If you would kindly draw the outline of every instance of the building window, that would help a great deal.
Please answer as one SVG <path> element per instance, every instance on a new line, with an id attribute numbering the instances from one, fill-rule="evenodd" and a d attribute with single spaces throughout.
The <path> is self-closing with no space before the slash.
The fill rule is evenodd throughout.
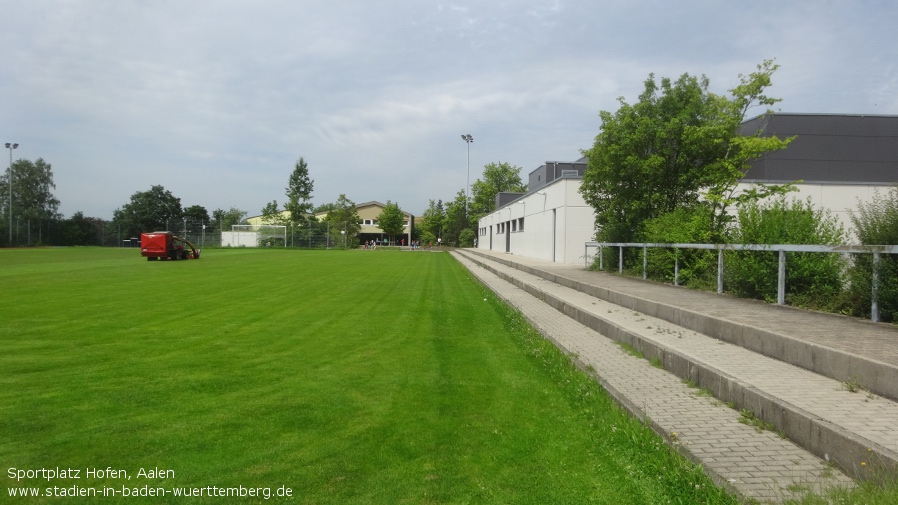
<path id="1" fill-rule="evenodd" d="M 512 220 L 511 225 L 512 223 L 512 232 L 516 232 L 517 230 L 517 220 Z"/>
<path id="2" fill-rule="evenodd" d="M 524 218 L 522 217 L 518 219 L 518 231 L 523 231 L 524 229 Z"/>

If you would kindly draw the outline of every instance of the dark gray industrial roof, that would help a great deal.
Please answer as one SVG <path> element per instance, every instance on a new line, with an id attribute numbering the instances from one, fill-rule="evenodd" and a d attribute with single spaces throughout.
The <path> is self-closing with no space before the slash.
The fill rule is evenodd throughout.
<path id="1" fill-rule="evenodd" d="M 796 136 L 795 140 L 784 150 L 771 153 L 756 161 L 748 171 L 743 181 L 792 181 L 842 183 L 898 183 L 898 116 L 872 115 L 801 114 L 778 113 L 769 118 L 757 117 L 743 123 L 743 134 L 757 133 L 759 127 L 764 126 L 764 134 L 782 138 Z"/>

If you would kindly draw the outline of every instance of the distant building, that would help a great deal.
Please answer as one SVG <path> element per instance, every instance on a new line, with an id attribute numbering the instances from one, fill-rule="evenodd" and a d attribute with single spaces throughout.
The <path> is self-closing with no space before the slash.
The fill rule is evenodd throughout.
<path id="1" fill-rule="evenodd" d="M 377 201 L 371 201 L 355 205 L 360 221 L 359 244 L 372 240 L 382 244 L 390 239 L 378 225 L 378 218 L 386 205 Z M 409 245 L 414 227 L 415 216 L 403 210 L 405 217 L 403 235 L 394 237 L 396 243 L 401 245 L 404 238 L 405 245 Z M 246 218 L 248 224 L 257 226 L 266 224 L 262 215 Z M 322 222 L 329 212 L 320 212 L 313 216 Z M 289 220 L 289 212 L 285 210 L 280 213 L 283 219 Z"/>
<path id="2" fill-rule="evenodd" d="M 797 193 L 791 193 L 791 198 L 810 199 L 814 205 L 827 210 L 841 221 L 847 231 L 851 232 L 850 212 L 856 210 L 859 202 L 869 202 L 877 192 L 883 194 L 898 183 L 898 116 L 830 114 L 793 114 L 779 113 L 770 118 L 756 117 L 743 123 L 743 132 L 750 135 L 763 126 L 765 133 L 782 138 L 796 136 L 795 140 L 784 150 L 771 153 L 756 161 L 739 184 L 742 189 L 761 183 L 783 183 L 796 181 Z M 585 243 L 594 239 L 595 227 L 593 210 L 580 195 L 579 190 L 586 164 L 586 157 L 573 162 L 547 162 L 530 173 L 527 193 L 499 193 L 496 200 L 496 210 L 478 221 L 477 249 L 498 251 L 561 263 L 577 264 L 585 261 Z"/>
<path id="3" fill-rule="evenodd" d="M 359 243 L 363 243 L 371 241 L 381 244 L 385 243 L 390 239 L 378 225 L 378 218 L 386 205 L 377 201 L 371 201 L 355 205 L 360 219 L 360 223 Z M 404 238 L 405 245 L 409 245 L 414 227 L 415 216 L 407 212 L 403 211 L 405 218 L 402 236 L 393 237 L 395 242 L 393 245 L 401 245 Z M 314 215 L 320 221 L 326 217 L 327 212 Z"/>
<path id="4" fill-rule="evenodd" d="M 515 254 L 560 263 L 576 263 L 584 261 L 584 243 L 591 240 L 594 235 L 594 211 L 585 201 L 579 191 L 586 165 L 586 157 L 576 161 L 548 162 L 530 173 L 527 193 L 499 193 L 496 198 L 496 210 L 478 221 L 477 248 Z"/>

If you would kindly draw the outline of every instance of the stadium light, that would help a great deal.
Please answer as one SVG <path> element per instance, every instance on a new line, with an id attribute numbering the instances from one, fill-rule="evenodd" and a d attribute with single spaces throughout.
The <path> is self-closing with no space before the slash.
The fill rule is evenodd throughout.
<path id="1" fill-rule="evenodd" d="M 12 185 L 13 181 L 12 174 L 12 150 L 18 148 L 19 144 L 17 143 L 11 143 L 7 142 L 4 146 L 10 150 L 10 158 L 8 170 L 9 198 L 9 246 L 12 247 Z"/>
<path id="2" fill-rule="evenodd" d="M 465 193 L 465 199 L 466 197 L 465 206 L 465 218 L 468 219 L 468 197 L 469 189 L 470 167 L 470 145 L 473 141 L 473 138 L 471 134 L 462 134 L 461 137 L 467 144 L 467 175 Z"/>

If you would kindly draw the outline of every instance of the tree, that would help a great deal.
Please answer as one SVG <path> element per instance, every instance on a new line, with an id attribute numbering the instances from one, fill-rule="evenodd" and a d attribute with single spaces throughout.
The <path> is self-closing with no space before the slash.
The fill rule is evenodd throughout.
<path id="1" fill-rule="evenodd" d="M 285 220 L 275 199 L 265 205 L 262 210 L 262 222 L 269 225 L 283 225 L 290 222 L 289 220 Z"/>
<path id="2" fill-rule="evenodd" d="M 212 214 L 213 220 L 219 224 L 220 231 L 229 230 L 232 225 L 240 224 L 244 224 L 247 213 L 248 212 L 232 207 L 228 210 L 216 209 Z"/>
<path id="3" fill-rule="evenodd" d="M 505 162 L 485 164 L 482 180 L 476 180 L 472 186 L 472 198 L 470 205 L 471 221 L 475 222 L 481 217 L 490 213 L 495 210 L 495 199 L 497 194 L 501 192 L 525 192 L 528 188 L 522 181 L 520 175 L 522 168 Z"/>
<path id="4" fill-rule="evenodd" d="M 211 220 L 208 212 L 206 208 L 202 206 L 198 205 L 193 205 L 183 210 L 183 216 L 194 222 L 198 222 L 202 224 L 208 224 Z"/>
<path id="5" fill-rule="evenodd" d="M 307 219 L 308 215 L 312 209 L 311 197 L 313 189 L 314 181 L 310 179 L 307 164 L 301 156 L 295 165 L 294 170 L 290 176 L 286 190 L 287 201 L 284 209 L 290 212 L 290 220 L 295 223 Z"/>
<path id="6" fill-rule="evenodd" d="M 12 165 L 12 212 L 10 213 L 9 199 L 10 191 L 9 171 L 0 176 L 0 194 L 5 197 L 0 199 L 0 208 L 5 219 L 0 220 L 3 224 L 8 223 L 9 216 L 32 221 L 45 221 L 58 219 L 62 217 L 58 212 L 59 200 L 54 197 L 51 190 L 56 187 L 53 181 L 52 166 L 40 157 L 35 162 L 25 159 L 16 160 Z"/>
<path id="7" fill-rule="evenodd" d="M 436 242 L 437 238 L 442 237 L 442 231 L 445 225 L 445 221 L 446 215 L 443 206 L 442 200 L 435 201 L 431 199 L 428 206 L 423 215 L 420 222 L 416 227 L 421 231 L 421 239 L 424 243 L 431 242 Z"/>
<path id="8" fill-rule="evenodd" d="M 378 216 L 378 226 L 389 236 L 391 241 L 398 235 L 402 234 L 404 230 L 404 225 L 406 217 L 397 203 L 393 203 L 388 200 L 387 204 Z"/>
<path id="9" fill-rule="evenodd" d="M 723 133 L 729 134 L 726 153 L 713 167 L 712 178 L 709 182 L 704 197 L 712 206 L 712 234 L 721 236 L 725 226 L 729 225 L 734 219 L 726 212 L 728 208 L 762 200 L 770 196 L 781 196 L 796 189 L 793 184 L 775 185 L 758 185 L 747 191 L 737 192 L 737 186 L 753 162 L 769 152 L 785 149 L 795 137 L 781 139 L 773 135 L 765 135 L 764 121 L 757 131 L 749 135 L 742 134 L 741 125 L 749 111 L 755 107 L 765 107 L 765 112 L 758 117 L 768 118 L 775 113 L 769 108 L 782 100 L 764 95 L 766 88 L 772 85 L 772 74 L 780 67 L 771 60 L 766 60 L 757 66 L 756 71 L 746 76 L 739 74 L 740 84 L 730 90 L 733 98 L 725 102 L 724 117 L 729 120 L 728 127 Z"/>
<path id="10" fill-rule="evenodd" d="M 116 209 L 113 214 L 113 220 L 120 228 L 124 236 L 136 236 L 142 232 L 164 230 L 176 225 L 175 221 L 181 220 L 183 215 L 179 198 L 175 197 L 172 193 L 160 185 L 155 185 L 148 191 L 134 193 L 131 197 L 131 201 L 120 209 Z"/>
<path id="11" fill-rule="evenodd" d="M 82 211 L 78 211 L 70 218 L 61 222 L 62 230 L 61 245 L 70 246 L 79 246 L 96 245 L 100 243 L 100 238 L 104 223 L 103 219 L 89 217 L 85 217 Z"/>
<path id="12" fill-rule="evenodd" d="M 447 243 L 456 246 L 460 246 L 460 237 L 463 231 L 472 227 L 465 211 L 465 204 L 466 198 L 463 190 L 460 190 L 457 194 L 455 199 L 447 205 L 446 212 L 445 225 L 443 231 L 443 244 Z"/>
<path id="13" fill-rule="evenodd" d="M 703 197 L 712 205 L 711 240 L 720 241 L 728 221 L 727 208 L 734 203 L 759 199 L 788 188 L 783 186 L 762 187 L 736 196 L 735 189 L 751 162 L 767 152 L 784 148 L 792 140 L 762 136 L 763 128 L 752 136 L 742 136 L 740 130 L 746 113 L 754 106 L 768 106 L 778 101 L 763 94 L 777 65 L 768 60 L 758 66 L 758 71 L 747 76 L 740 75 L 740 84 L 731 90 L 732 99 L 708 92 L 709 79 L 683 74 L 676 82 L 664 77 L 659 85 L 650 73 L 637 103 L 630 105 L 620 98 L 620 107 L 616 113 L 601 111 L 602 127 L 591 149 L 584 152 L 588 157 L 588 165 L 580 191 L 586 201 L 594 208 L 599 239 L 609 241 L 631 241 L 641 234 L 645 222 L 684 207 L 695 207 Z"/>
<path id="14" fill-rule="evenodd" d="M 325 218 L 325 222 L 329 224 L 330 238 L 332 243 L 348 244 L 353 247 L 358 243 L 358 235 L 361 229 L 360 220 L 355 203 L 347 198 L 345 194 L 341 194 Z"/>

